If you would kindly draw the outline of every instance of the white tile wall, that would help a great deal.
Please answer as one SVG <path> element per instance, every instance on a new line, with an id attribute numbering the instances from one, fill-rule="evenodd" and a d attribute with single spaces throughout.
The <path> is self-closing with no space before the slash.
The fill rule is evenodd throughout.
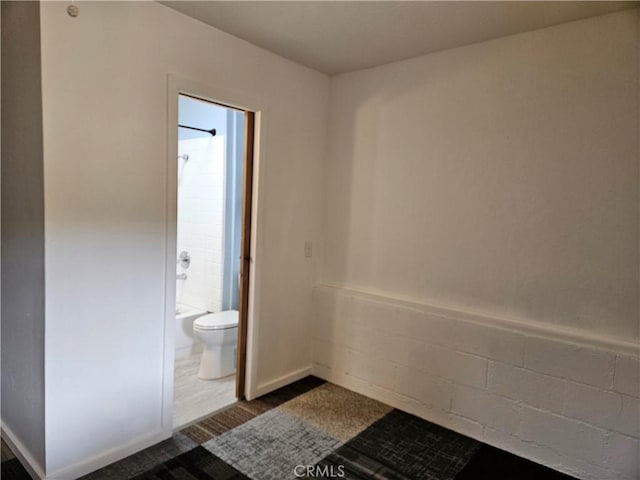
<path id="1" fill-rule="evenodd" d="M 629 480 L 639 478 L 638 423 L 640 408 L 638 385 L 640 370 L 637 353 L 611 348 L 589 346 L 582 340 L 570 341 L 539 336 L 512 328 L 508 330 L 449 311 L 339 288 L 320 286 L 315 289 L 315 316 L 313 324 L 313 370 L 316 375 L 447 427 L 580 478 Z"/>
<path id="2" fill-rule="evenodd" d="M 186 273 L 188 277 L 184 280 L 177 280 L 177 302 L 203 310 L 218 311 L 222 309 L 223 267 L 224 181 L 224 137 L 218 136 L 180 140 L 178 148 L 179 155 L 189 155 L 189 161 L 178 159 L 178 225 L 177 252 L 188 251 L 191 256 L 191 265 L 187 270 L 177 265 L 177 274 Z"/>

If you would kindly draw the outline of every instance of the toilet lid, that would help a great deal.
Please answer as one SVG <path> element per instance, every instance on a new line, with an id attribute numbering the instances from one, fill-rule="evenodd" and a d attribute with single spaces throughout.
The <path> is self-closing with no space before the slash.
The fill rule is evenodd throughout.
<path id="1" fill-rule="evenodd" d="M 195 327 L 205 330 L 213 330 L 237 327 L 238 323 L 238 311 L 234 310 L 225 311 L 207 314 L 197 318 L 194 323 Z"/>

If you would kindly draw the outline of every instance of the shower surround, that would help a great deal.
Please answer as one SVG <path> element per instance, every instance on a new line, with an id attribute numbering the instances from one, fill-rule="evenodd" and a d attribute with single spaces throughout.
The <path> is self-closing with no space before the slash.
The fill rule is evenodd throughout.
<path id="1" fill-rule="evenodd" d="M 224 136 L 206 137 L 180 140 L 178 150 L 178 219 L 177 252 L 187 251 L 192 260 L 188 269 L 177 263 L 176 274 L 187 274 L 187 279 L 177 279 L 177 303 L 205 311 L 218 311 L 222 309 L 224 242 L 224 208 L 225 140 Z"/>

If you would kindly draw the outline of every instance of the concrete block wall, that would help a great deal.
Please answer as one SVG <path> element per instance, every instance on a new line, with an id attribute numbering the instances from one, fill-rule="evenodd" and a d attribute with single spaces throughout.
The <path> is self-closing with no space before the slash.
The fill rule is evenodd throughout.
<path id="1" fill-rule="evenodd" d="M 637 346 L 613 339 L 591 338 L 578 331 L 558 330 L 485 317 L 341 288 L 318 286 L 314 293 L 315 310 L 312 356 L 315 375 L 461 433 L 583 479 L 603 480 L 610 479 L 627 480 L 639 478 L 640 365 Z"/>

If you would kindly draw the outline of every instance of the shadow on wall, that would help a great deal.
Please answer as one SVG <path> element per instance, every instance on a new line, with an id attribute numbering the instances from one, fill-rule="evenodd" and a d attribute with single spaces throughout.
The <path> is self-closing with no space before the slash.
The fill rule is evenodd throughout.
<path id="1" fill-rule="evenodd" d="M 631 39 L 636 37 L 637 12 L 621 12 L 451 50 L 360 72 L 333 77 L 327 183 L 326 252 L 322 282 L 470 310 L 488 315 L 550 323 L 628 338 L 638 338 L 638 253 L 637 52 Z M 602 71 L 617 71 L 618 75 L 602 75 Z M 620 118 L 613 124 L 607 118 Z"/>

